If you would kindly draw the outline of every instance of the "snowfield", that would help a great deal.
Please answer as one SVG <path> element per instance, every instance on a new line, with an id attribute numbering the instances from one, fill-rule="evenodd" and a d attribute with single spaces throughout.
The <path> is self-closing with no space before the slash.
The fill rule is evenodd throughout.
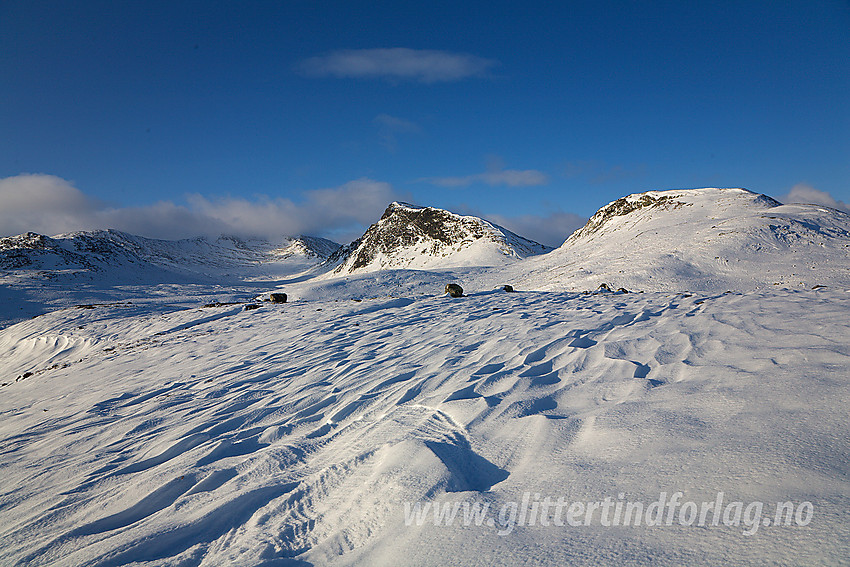
<path id="1" fill-rule="evenodd" d="M 599 294 L 479 292 L 454 300 L 440 295 L 266 305 L 248 312 L 241 305 L 173 311 L 128 305 L 58 311 L 2 330 L 2 373 L 11 378 L 25 368 L 33 374 L 2 389 L 2 563 L 26 565 L 320 565 L 555 564 L 646 563 L 671 565 L 735 563 L 834 564 L 846 558 L 850 539 L 848 461 L 850 296 L 841 289 L 767 294 Z M 698 502 L 714 500 L 717 492 L 740 502 L 812 502 L 814 513 L 809 525 L 764 527 L 747 536 L 743 526 L 524 526 L 499 536 L 499 526 L 405 525 L 405 502 L 489 501 L 494 509 L 528 492 L 573 501 L 599 501 L 625 492 L 627 500 L 653 502 L 665 491 Z"/>
<path id="2" fill-rule="evenodd" d="M 3 301 L 0 335 L 0 565 L 112 566 L 501 565 L 836 565 L 850 558 L 850 305 L 847 215 L 813 206 L 772 204 L 740 190 L 701 190 L 630 197 L 552 252 L 506 265 L 367 272 L 283 280 L 225 279 L 218 284 L 143 281 L 117 284 L 87 276 L 88 288 L 51 277 L 44 294 L 67 293 L 66 303 L 93 297 L 86 305 L 62 307 L 55 298 L 39 299 L 37 281 L 20 271 L 6 274 L 0 291 L 46 314 L 22 320 L 18 301 Z M 278 288 L 289 295 L 289 303 L 244 307 Z M 467 296 L 452 299 L 441 292 L 449 281 L 462 284 Z M 633 290 L 629 293 L 591 291 L 603 282 Z M 716 240 L 719 223 L 738 236 Z M 495 289 L 509 282 L 518 293 Z M 635 269 L 616 280 L 627 264 Z"/>

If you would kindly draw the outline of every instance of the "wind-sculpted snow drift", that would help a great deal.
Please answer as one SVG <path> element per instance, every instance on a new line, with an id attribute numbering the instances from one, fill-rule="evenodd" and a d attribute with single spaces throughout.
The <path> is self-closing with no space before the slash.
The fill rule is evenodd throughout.
<path id="1" fill-rule="evenodd" d="M 473 293 L 461 303 L 438 295 L 410 300 L 301 302 L 246 311 L 232 307 L 152 313 L 119 306 L 55 312 L 1 331 L 4 344 L 40 344 L 44 361 L 40 366 L 22 348 L 4 352 L 0 368 L 9 378 L 26 368 L 34 374 L 2 388 L 0 563 L 30 565 L 217 565 L 340 564 L 423 564 L 516 563 L 532 556 L 542 564 L 599 564 L 612 560 L 664 564 L 772 561 L 800 563 L 835 562 L 847 552 L 847 409 L 850 320 L 850 299 L 842 290 L 767 294 L 665 294 Z M 598 500 L 621 493 L 648 502 L 678 489 L 694 500 L 712 500 L 718 491 L 738 500 L 813 502 L 816 514 L 809 526 L 764 528 L 749 538 L 736 528 L 640 527 L 527 527 L 501 537 L 493 526 L 405 526 L 403 502 L 477 500 L 497 506 L 529 492 L 575 500 Z M 40 341 L 55 332 L 64 340 Z"/>
<path id="2" fill-rule="evenodd" d="M 837 212 L 812 206 L 781 206 L 741 190 L 700 190 L 635 196 L 602 211 L 556 252 L 500 267 L 380 271 L 292 281 L 285 286 L 290 301 L 246 311 L 241 303 L 201 308 L 193 286 L 153 287 L 160 299 L 56 310 L 0 330 L 0 565 L 247 565 L 371 565 L 838 564 L 850 554 L 848 424 L 850 420 L 850 286 L 841 286 L 847 272 L 846 219 Z M 767 520 L 771 502 L 812 503 L 810 519 L 790 525 L 691 525 L 677 520 L 659 525 L 609 525 L 597 520 L 577 526 L 527 521 L 508 525 L 496 513 L 524 499 L 578 502 L 651 502 L 680 491 L 684 500 L 764 502 Z M 450 505 L 461 502 L 489 505 L 493 512 L 477 525 L 458 518 L 410 522 L 413 504 Z M 711 257 L 689 281 L 674 259 L 650 272 L 640 271 L 674 249 L 695 265 L 702 251 L 726 250 L 729 268 L 712 281 L 702 279 Z M 802 278 L 754 289 L 792 265 L 784 257 L 817 258 L 818 289 Z M 595 289 L 602 275 L 611 287 L 654 280 L 683 290 L 580 293 L 557 288 Z M 558 281 L 557 257 L 575 259 L 581 250 L 594 273 Z M 762 251 L 771 262 L 751 278 L 733 267 L 754 262 Z M 632 279 L 612 279 L 624 263 L 614 252 L 632 255 Z M 450 280 L 463 284 L 465 298 L 441 295 Z M 739 292 L 718 288 L 733 282 L 743 285 Z M 494 288 L 510 281 L 517 294 Z"/>

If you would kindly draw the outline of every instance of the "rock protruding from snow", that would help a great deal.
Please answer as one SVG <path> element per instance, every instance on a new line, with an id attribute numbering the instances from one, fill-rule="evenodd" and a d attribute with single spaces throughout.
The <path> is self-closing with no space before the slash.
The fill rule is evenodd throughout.
<path id="1" fill-rule="evenodd" d="M 445 293 L 452 297 L 463 297 L 463 290 L 461 286 L 453 283 L 450 283 L 445 285 Z"/>
<path id="2" fill-rule="evenodd" d="M 340 250 L 327 261 L 328 265 L 335 265 L 333 274 L 363 272 L 397 268 L 426 269 L 467 266 L 494 266 L 548 252 L 551 248 L 517 235 L 497 225 L 478 217 L 458 215 L 438 208 L 417 206 L 395 202 L 390 204 L 378 222 L 369 227 L 362 237 Z"/>

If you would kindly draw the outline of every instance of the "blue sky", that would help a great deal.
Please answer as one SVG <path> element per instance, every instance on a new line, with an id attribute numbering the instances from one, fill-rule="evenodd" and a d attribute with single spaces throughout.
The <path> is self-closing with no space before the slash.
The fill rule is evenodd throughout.
<path id="1" fill-rule="evenodd" d="M 34 230 L 50 232 L 111 226 L 155 237 L 179 237 L 202 232 L 315 233 L 347 240 L 376 218 L 389 200 L 400 199 L 481 215 L 554 245 L 601 205 L 631 192 L 688 187 L 737 186 L 781 198 L 790 194 L 842 207 L 850 197 L 850 3 L 844 1 L 648 2 L 434 2 L 43 2 L 4 0 L 0 5 L 0 234 Z"/>

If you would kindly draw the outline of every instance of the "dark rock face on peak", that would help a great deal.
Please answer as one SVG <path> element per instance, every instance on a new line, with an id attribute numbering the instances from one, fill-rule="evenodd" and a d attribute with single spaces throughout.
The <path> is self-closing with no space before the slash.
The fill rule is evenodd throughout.
<path id="1" fill-rule="evenodd" d="M 398 203 L 393 203 L 386 210 L 380 220 L 390 221 L 381 233 L 383 243 L 386 247 L 412 245 L 420 235 L 447 244 L 455 242 L 461 233 L 460 229 L 466 228 L 473 237 L 479 238 L 485 235 L 480 222 L 476 219 L 460 217 L 446 211 L 430 207 L 418 208 Z"/>
<path id="2" fill-rule="evenodd" d="M 28 232 L 20 235 L 0 238 L 0 249 L 10 249 L 14 248 L 35 250 L 44 249 L 52 239 L 46 236 L 32 232 Z"/>
<path id="3" fill-rule="evenodd" d="M 574 237 L 587 236 L 597 231 L 613 217 L 627 215 L 639 209 L 664 209 L 677 208 L 686 204 L 669 195 L 654 196 L 646 192 L 645 194 L 623 197 L 598 210 L 583 227 L 574 233 Z"/>
<path id="4" fill-rule="evenodd" d="M 397 268 L 426 268 L 463 265 L 490 265 L 511 258 L 518 259 L 547 252 L 550 248 L 519 236 L 499 226 L 474 216 L 462 216 L 434 207 L 419 207 L 404 203 L 394 202 L 389 205 L 377 223 L 371 225 L 364 235 L 329 258 L 327 264 L 336 265 L 334 273 L 346 273 Z"/>

